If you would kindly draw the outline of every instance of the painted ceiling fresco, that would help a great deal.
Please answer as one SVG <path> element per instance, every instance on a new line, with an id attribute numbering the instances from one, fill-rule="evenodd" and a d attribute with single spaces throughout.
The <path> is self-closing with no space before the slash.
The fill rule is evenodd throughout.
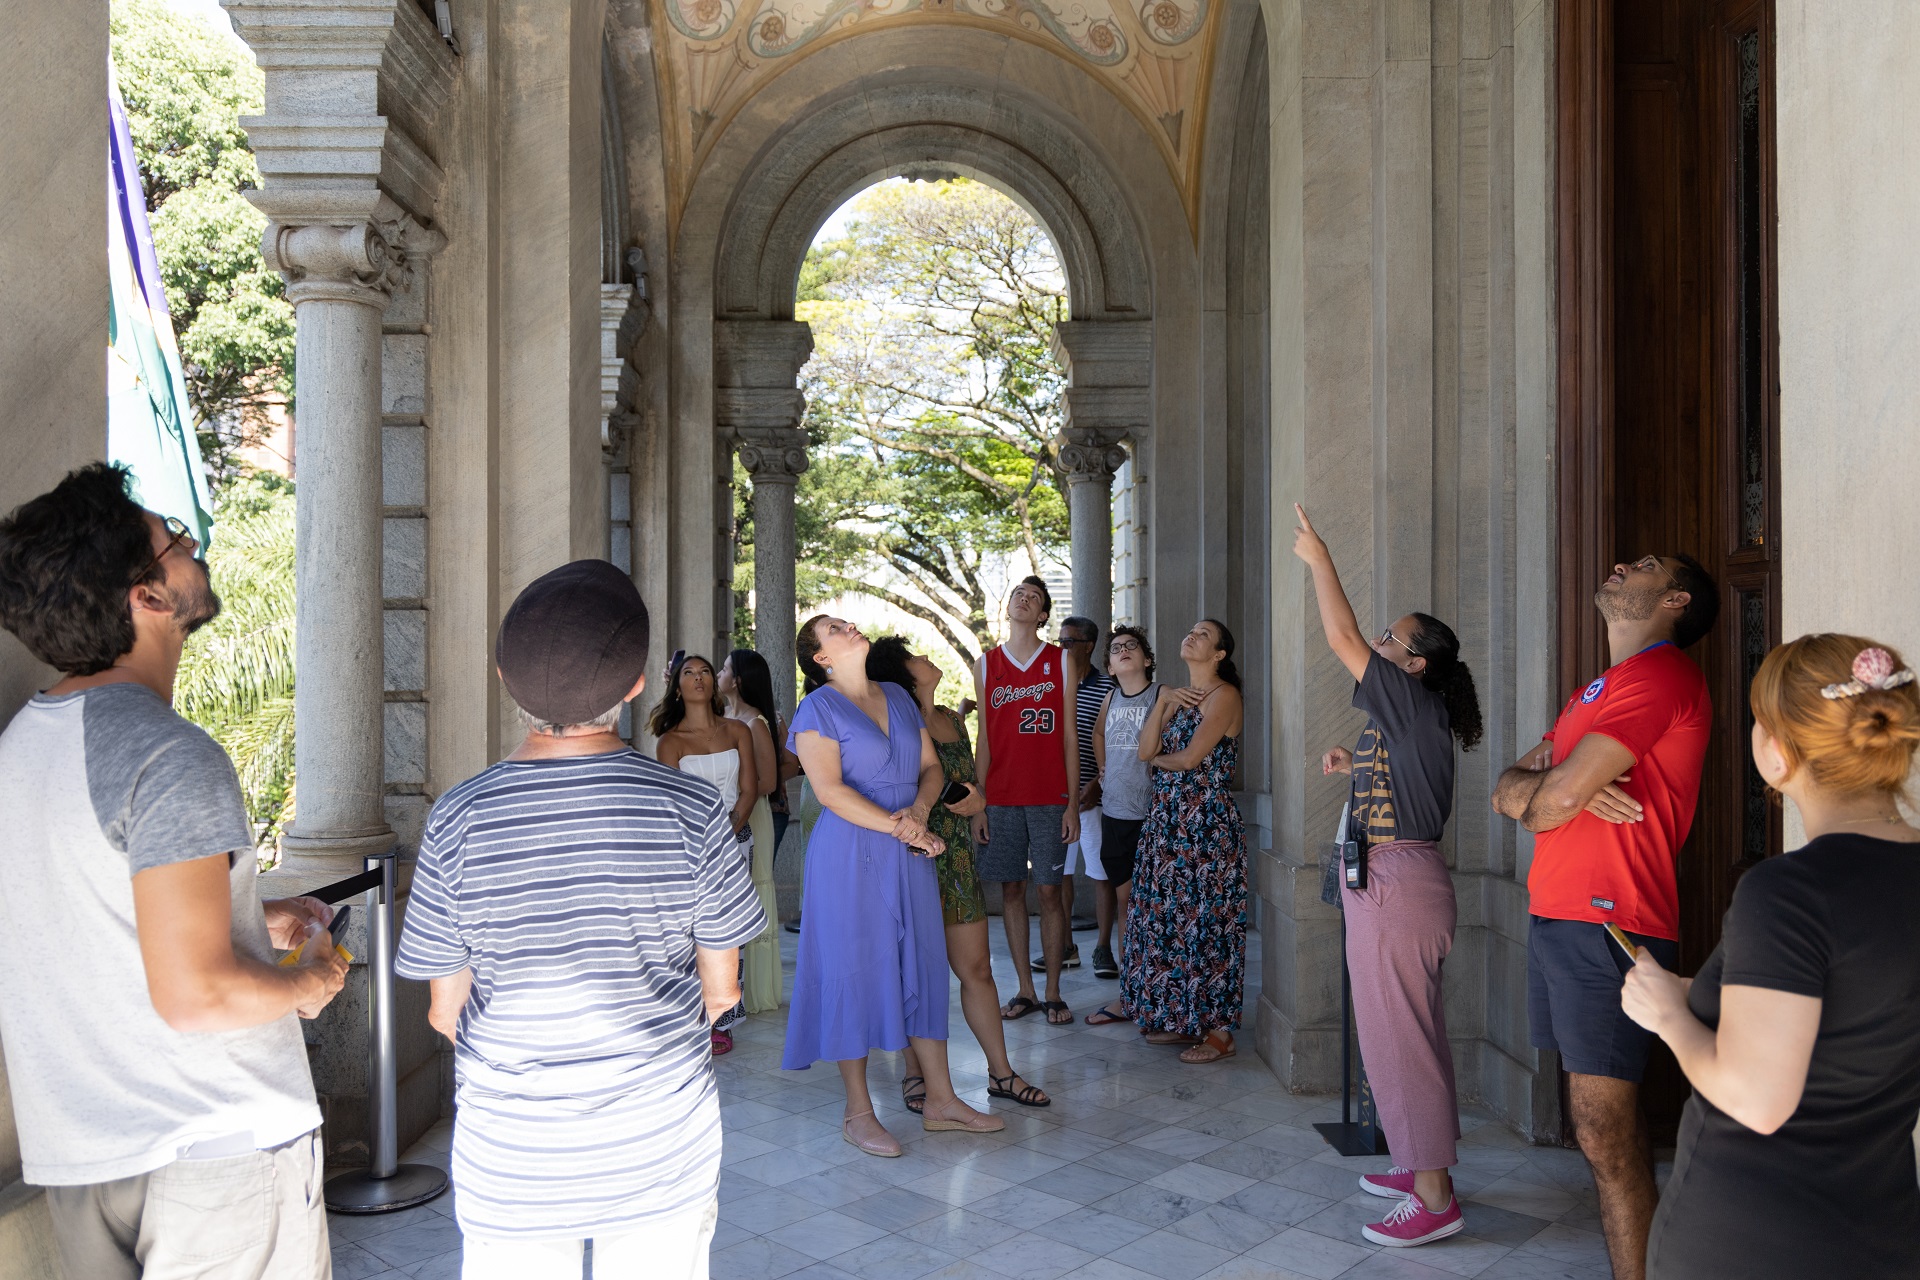
<path id="1" fill-rule="evenodd" d="M 999 31 L 1042 45 L 1082 66 L 1114 92 L 1148 127 L 1191 211 L 1198 183 L 1202 112 L 1219 5 L 1216 0 L 653 0 L 658 67 L 664 74 L 673 123 L 671 178 L 677 208 L 710 149 L 734 114 L 779 71 L 811 52 L 853 34 L 902 25 L 963 24 Z"/>

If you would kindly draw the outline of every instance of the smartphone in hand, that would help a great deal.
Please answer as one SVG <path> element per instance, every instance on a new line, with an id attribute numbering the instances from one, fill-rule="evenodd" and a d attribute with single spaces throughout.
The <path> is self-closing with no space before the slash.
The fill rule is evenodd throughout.
<path id="1" fill-rule="evenodd" d="M 336 941 L 336 952 L 349 963 L 355 958 L 342 946 L 338 946 L 338 938 L 343 934 L 352 909 L 351 905 L 338 908 L 326 929 Z M 304 942 L 279 960 L 279 967 L 290 967 L 298 963 L 305 946 Z"/>
<path id="2" fill-rule="evenodd" d="M 1612 940 L 1624 953 L 1630 964 L 1637 963 L 1637 949 L 1635 945 L 1625 932 L 1618 926 L 1610 922 L 1606 922 L 1602 925 Z"/>

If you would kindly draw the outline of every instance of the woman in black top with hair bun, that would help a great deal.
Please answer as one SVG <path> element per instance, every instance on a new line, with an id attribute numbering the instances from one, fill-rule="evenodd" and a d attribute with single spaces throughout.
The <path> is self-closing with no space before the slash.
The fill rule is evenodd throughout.
<path id="1" fill-rule="evenodd" d="M 1858 636 L 1810 635 L 1775 649 L 1760 667 L 1751 690 L 1754 762 L 1763 780 L 1795 803 L 1809 839 L 1803 847 L 1750 869 L 1738 884 L 1719 945 L 1691 983 L 1668 973 L 1643 949 L 1622 991 L 1626 1013 L 1669 1043 L 1695 1089 L 1682 1120 L 1675 1166 L 1652 1225 L 1647 1258 L 1649 1280 L 1804 1280 L 1807 1276 L 1870 1280 L 1920 1276 L 1920 1195 L 1912 1133 L 1920 1116 L 1920 831 L 1905 822 L 1897 806 L 1920 743 L 1920 685 L 1896 652 Z"/>

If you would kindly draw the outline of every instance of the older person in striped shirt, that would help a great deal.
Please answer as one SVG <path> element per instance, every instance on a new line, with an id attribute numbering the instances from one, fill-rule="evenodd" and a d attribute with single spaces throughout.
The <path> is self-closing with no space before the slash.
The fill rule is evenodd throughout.
<path id="1" fill-rule="evenodd" d="M 578 1280 L 585 1239 L 594 1240 L 594 1276 L 704 1280 L 716 1219 L 721 1127 L 709 1046 L 710 1021 L 739 1001 L 738 948 L 765 929 L 765 917 L 715 787 L 636 753 L 614 733 L 620 707 L 644 688 L 648 625 L 645 607 L 627 576 L 605 561 L 578 561 L 544 576 L 524 591 L 502 623 L 495 655 L 504 682 L 529 723 L 525 742 L 508 758 L 446 792 L 435 805 L 424 833 L 396 966 L 401 975 L 432 982 L 431 1023 L 455 1042 L 457 1115 L 452 1170 L 465 1245 L 462 1280 Z"/>

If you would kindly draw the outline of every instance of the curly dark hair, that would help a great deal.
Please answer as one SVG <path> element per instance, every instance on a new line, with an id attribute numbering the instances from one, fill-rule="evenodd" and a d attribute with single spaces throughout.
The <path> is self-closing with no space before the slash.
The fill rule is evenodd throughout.
<path id="1" fill-rule="evenodd" d="M 1129 624 L 1122 624 L 1113 627 L 1108 641 L 1110 651 L 1113 640 L 1123 637 L 1131 638 L 1139 644 L 1144 660 L 1146 676 L 1151 683 L 1156 670 L 1156 661 L 1153 649 L 1145 632 L 1142 628 Z M 1111 663 L 1111 653 L 1109 653 L 1109 667 Z"/>
<path id="2" fill-rule="evenodd" d="M 655 738 L 661 737 L 678 726 L 686 718 L 687 706 L 680 688 L 680 678 L 689 663 L 697 661 L 707 666 L 710 674 L 716 675 L 714 691 L 710 701 L 710 709 L 716 720 L 724 719 L 726 715 L 725 703 L 718 691 L 716 670 L 710 660 L 699 654 L 687 654 L 667 672 L 666 688 L 662 700 L 650 716 L 649 731 Z"/>
<path id="3" fill-rule="evenodd" d="M 0 522 L 0 621 L 37 659 L 69 676 L 87 676 L 106 670 L 135 646 L 135 632 L 127 593 L 135 584 L 164 582 L 165 572 L 156 559 L 145 511 L 129 494 L 131 474 L 126 466 L 96 462 L 68 474 L 54 489 L 24 503 Z"/>
<path id="4" fill-rule="evenodd" d="M 1471 751 L 1483 735 L 1483 721 L 1473 677 L 1467 665 L 1459 659 L 1460 646 L 1456 635 L 1448 625 L 1429 614 L 1415 612 L 1414 649 L 1427 663 L 1419 678 L 1424 686 L 1441 695 L 1448 716 L 1450 729 L 1464 751 Z"/>

